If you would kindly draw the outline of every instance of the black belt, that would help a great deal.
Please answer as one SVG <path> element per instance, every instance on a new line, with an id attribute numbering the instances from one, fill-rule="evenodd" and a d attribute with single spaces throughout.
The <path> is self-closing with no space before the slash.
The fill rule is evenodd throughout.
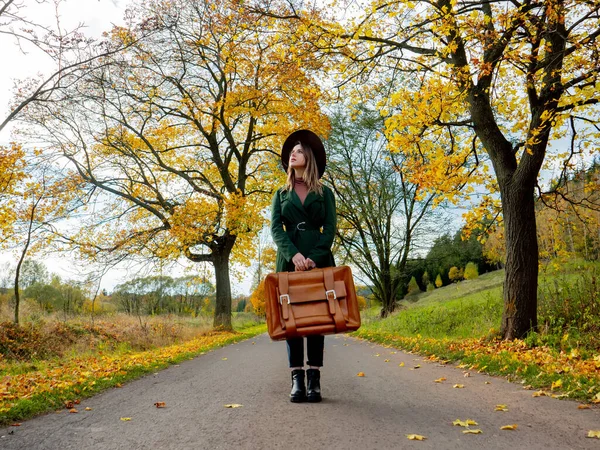
<path id="1" fill-rule="evenodd" d="M 299 232 L 308 231 L 320 231 L 320 228 L 316 228 L 307 223 L 307 222 L 303 221 L 296 224 L 295 225 L 291 224 L 289 227 L 289 231 L 292 232 L 301 231 Z"/>

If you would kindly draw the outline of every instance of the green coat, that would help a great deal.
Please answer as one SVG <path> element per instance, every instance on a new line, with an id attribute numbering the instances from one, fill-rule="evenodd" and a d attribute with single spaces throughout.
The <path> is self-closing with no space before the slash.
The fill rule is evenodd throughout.
<path id="1" fill-rule="evenodd" d="M 275 194 L 272 201 L 271 214 L 271 230 L 274 241 L 277 246 L 276 272 L 289 271 L 294 271 L 295 269 L 292 259 L 295 254 L 299 252 L 305 257 L 314 261 L 317 267 L 329 267 L 336 266 L 331 250 L 336 230 L 336 211 L 334 195 L 330 188 L 323 186 L 323 196 L 313 192 L 308 193 L 303 206 L 296 192 L 281 188 Z"/>

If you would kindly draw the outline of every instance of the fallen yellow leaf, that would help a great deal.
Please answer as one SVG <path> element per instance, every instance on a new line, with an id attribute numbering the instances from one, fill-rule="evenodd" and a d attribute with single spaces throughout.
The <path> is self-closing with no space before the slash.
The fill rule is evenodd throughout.
<path id="1" fill-rule="evenodd" d="M 463 434 L 481 434 L 482 432 L 482 430 L 478 429 L 469 429 L 467 430 L 462 430 Z"/>
<path id="2" fill-rule="evenodd" d="M 365 377 L 365 373 L 364 372 L 360 372 L 356 375 L 359 377 Z"/>
<path id="3" fill-rule="evenodd" d="M 223 406 L 226 408 L 238 408 L 244 406 L 240 404 L 227 404 Z"/>
<path id="4" fill-rule="evenodd" d="M 495 411 L 508 411 L 507 405 L 501 404 L 497 405 L 496 404 Z"/>
<path id="5" fill-rule="evenodd" d="M 385 359 L 384 362 L 386 362 L 386 363 L 390 361 L 389 359 Z"/>
<path id="6" fill-rule="evenodd" d="M 464 375 L 464 377 L 470 377 L 471 376 L 470 372 L 465 372 Z"/>
<path id="7" fill-rule="evenodd" d="M 484 384 L 488 384 L 488 385 L 492 383 L 488 381 L 485 381 Z"/>
<path id="8" fill-rule="evenodd" d="M 415 364 L 414 369 L 418 369 L 422 366 L 419 365 L 416 365 Z"/>
<path id="9" fill-rule="evenodd" d="M 158 408 L 166 408 L 166 403 L 164 402 L 157 402 L 153 404 Z"/>
<path id="10" fill-rule="evenodd" d="M 551 390 L 553 390 L 562 386 L 562 380 L 560 379 L 552 383 L 551 388 Z"/>
<path id="11" fill-rule="evenodd" d="M 404 367 L 405 365 L 404 361 L 403 363 L 402 361 L 399 365 L 399 367 Z"/>
<path id="12" fill-rule="evenodd" d="M 600 439 L 600 430 L 590 430 L 588 433 L 587 437 L 590 438 L 596 438 Z"/>
<path id="13" fill-rule="evenodd" d="M 538 391 L 534 393 L 533 392 L 532 397 L 537 397 L 546 396 L 547 394 L 543 391 Z"/>
<path id="14" fill-rule="evenodd" d="M 460 426 L 462 427 L 475 426 L 479 424 L 475 421 L 471 419 L 467 419 L 466 421 L 461 421 L 460 419 L 456 419 L 453 423 L 454 426 Z"/>
<path id="15" fill-rule="evenodd" d="M 76 413 L 80 412 L 75 408 L 73 408 L 69 410 L 69 413 Z"/>
<path id="16" fill-rule="evenodd" d="M 227 357 L 222 358 L 223 361 L 226 361 L 227 359 Z"/>
<path id="17" fill-rule="evenodd" d="M 85 409 L 86 411 L 90 411 L 93 409 L 89 407 L 86 407 Z"/>
<path id="18" fill-rule="evenodd" d="M 462 384 L 456 384 L 452 387 L 457 388 L 463 388 L 466 387 Z"/>
<path id="19" fill-rule="evenodd" d="M 568 397 L 568 394 L 552 394 L 551 397 L 557 399 Z"/>
<path id="20" fill-rule="evenodd" d="M 517 424 L 514 424 L 510 425 L 506 425 L 501 427 L 500 429 L 503 430 L 516 430 L 518 426 Z"/>
<path id="21" fill-rule="evenodd" d="M 433 381 L 437 383 L 443 383 L 441 382 L 446 381 L 446 378 L 444 377 L 442 377 Z"/>
<path id="22" fill-rule="evenodd" d="M 131 418 L 127 417 L 121 417 L 120 420 L 123 421 L 131 421 Z"/>
<path id="23" fill-rule="evenodd" d="M 381 355 L 378 353 L 374 355 L 377 357 L 378 357 Z"/>
<path id="24" fill-rule="evenodd" d="M 415 434 L 408 434 L 406 435 L 409 440 L 415 440 L 422 441 L 426 439 L 428 439 L 424 436 Z"/>
<path id="25" fill-rule="evenodd" d="M 590 405 L 584 404 L 580 404 L 579 406 L 578 404 L 578 409 L 582 410 L 586 409 L 590 409 Z"/>

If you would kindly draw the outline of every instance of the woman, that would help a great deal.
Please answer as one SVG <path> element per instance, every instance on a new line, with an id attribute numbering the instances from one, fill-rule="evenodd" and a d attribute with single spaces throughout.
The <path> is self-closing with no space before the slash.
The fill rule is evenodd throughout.
<path id="1" fill-rule="evenodd" d="M 317 135 L 308 130 L 300 130 L 291 134 L 284 143 L 281 154 L 282 164 L 287 173 L 286 185 L 275 193 L 272 203 L 271 232 L 277 247 L 276 272 L 303 271 L 318 267 L 331 267 L 335 265 L 331 250 L 336 228 L 336 215 L 334 195 L 331 189 L 321 184 L 320 179 L 325 170 L 326 158 L 323 144 Z M 320 377 L 320 368 L 323 364 L 324 336 L 307 336 L 307 389 L 304 380 L 304 338 L 287 339 L 288 356 L 292 379 L 292 390 L 289 397 L 292 402 L 321 402 Z"/>

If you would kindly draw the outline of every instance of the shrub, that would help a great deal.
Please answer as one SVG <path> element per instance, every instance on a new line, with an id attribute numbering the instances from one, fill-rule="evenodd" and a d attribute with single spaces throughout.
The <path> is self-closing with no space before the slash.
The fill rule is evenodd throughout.
<path id="1" fill-rule="evenodd" d="M 443 283 L 440 274 L 438 274 L 435 281 L 435 286 L 438 288 L 442 287 Z"/>
<path id="2" fill-rule="evenodd" d="M 44 348 L 44 339 L 39 327 L 32 324 L 20 325 L 13 322 L 4 322 L 0 324 L 0 354 L 7 358 L 21 360 L 31 359 L 34 357 L 42 357 L 46 355 L 40 355 L 40 351 Z"/>
<path id="3" fill-rule="evenodd" d="M 427 284 L 427 292 L 433 291 L 435 288 L 434 284 L 430 282 L 430 283 Z"/>
<path id="4" fill-rule="evenodd" d="M 430 279 L 429 275 L 427 271 L 426 270 L 423 274 L 422 279 L 422 284 L 423 286 L 427 286 L 429 285 L 431 280 Z"/>
<path id="5" fill-rule="evenodd" d="M 408 285 L 407 292 L 407 293 L 404 298 L 409 301 L 415 301 L 419 298 L 416 296 L 422 292 L 419 287 L 415 277 L 413 276 L 410 280 Z"/>
<path id="6" fill-rule="evenodd" d="M 472 262 L 469 262 L 466 266 L 464 272 L 464 278 L 467 280 L 475 279 L 478 278 L 479 274 L 478 272 L 478 268 L 476 264 Z"/>
<path id="7" fill-rule="evenodd" d="M 448 278 L 453 282 L 458 282 L 462 280 L 464 276 L 464 271 L 454 266 L 452 267 L 451 267 L 448 274 Z"/>
<path id="8" fill-rule="evenodd" d="M 408 286 L 408 293 L 409 295 L 413 295 L 417 294 L 421 292 L 420 288 L 414 276 L 410 279 Z"/>
<path id="9" fill-rule="evenodd" d="M 367 306 L 367 303 L 365 297 L 360 295 L 357 295 L 357 300 L 358 306 L 360 311 L 364 310 Z"/>

